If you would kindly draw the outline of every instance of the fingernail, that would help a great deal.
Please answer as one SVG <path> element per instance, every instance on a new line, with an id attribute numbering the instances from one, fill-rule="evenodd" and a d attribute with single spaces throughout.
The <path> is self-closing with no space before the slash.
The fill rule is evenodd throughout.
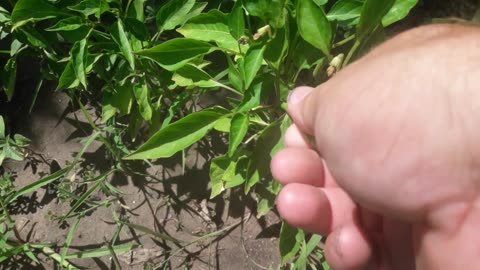
<path id="1" fill-rule="evenodd" d="M 291 91 L 288 96 L 287 99 L 288 102 L 294 104 L 298 103 L 302 100 L 308 95 L 312 92 L 313 88 L 304 86 L 303 87 L 299 87 Z"/>

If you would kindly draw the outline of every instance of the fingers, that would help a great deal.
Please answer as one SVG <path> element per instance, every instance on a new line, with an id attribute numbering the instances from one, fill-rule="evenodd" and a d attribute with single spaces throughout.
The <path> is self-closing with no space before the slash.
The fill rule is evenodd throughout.
<path id="1" fill-rule="evenodd" d="M 328 262 L 335 269 L 343 270 L 358 269 L 363 269 L 367 264 L 372 262 L 372 257 L 373 251 L 369 240 L 359 225 L 358 216 L 358 208 L 344 191 L 339 188 L 318 188 L 302 184 L 288 184 L 279 194 L 277 200 L 277 208 L 283 218 L 291 225 L 302 229 L 306 231 L 322 235 L 328 235 L 326 246 L 326 254 Z"/>
<path id="2" fill-rule="evenodd" d="M 286 132 L 284 141 L 286 146 L 289 147 L 308 148 L 312 148 L 312 146 L 305 137 L 295 124 L 289 127 Z"/>
<path id="3" fill-rule="evenodd" d="M 284 185 L 291 183 L 300 183 L 319 187 L 323 187 L 325 178 L 324 167 L 322 161 L 316 152 L 312 150 L 304 148 L 287 148 L 278 152 L 273 158 L 271 164 L 271 170 L 275 179 Z"/>
<path id="4" fill-rule="evenodd" d="M 293 120 L 300 130 L 308 134 L 313 135 L 314 133 L 314 125 L 310 112 L 304 112 L 302 109 L 306 102 L 312 100 L 316 100 L 308 97 L 313 93 L 315 89 L 310 87 L 303 86 L 295 89 L 290 95 L 288 99 L 288 111 Z"/>
<path id="5" fill-rule="evenodd" d="M 353 223 L 349 223 L 336 230 L 327 238 L 325 250 L 325 255 L 328 262 L 332 269 L 339 270 L 371 269 L 372 265 L 373 249 L 367 237 L 360 227 Z"/>
<path id="6" fill-rule="evenodd" d="M 277 208 L 283 218 L 290 224 L 310 232 L 323 235 L 327 235 L 337 228 L 345 224 L 354 222 L 357 218 L 357 210 L 356 206 L 348 196 L 340 188 L 318 188 L 302 184 L 289 184 L 282 189 L 277 198 Z"/>
<path id="7" fill-rule="evenodd" d="M 271 170 L 274 178 L 282 184 L 285 185 L 292 183 L 300 183 L 320 187 L 337 187 L 338 185 L 334 180 L 324 162 L 314 150 L 304 147 L 288 147 L 278 152 L 273 158 L 271 164 Z"/>

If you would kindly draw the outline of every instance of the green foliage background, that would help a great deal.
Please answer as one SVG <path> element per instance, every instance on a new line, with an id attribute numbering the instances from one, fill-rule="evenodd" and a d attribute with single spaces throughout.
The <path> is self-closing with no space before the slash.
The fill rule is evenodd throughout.
<path id="1" fill-rule="evenodd" d="M 92 135 L 84 139 L 85 146 L 68 167 L 23 189 L 17 190 L 6 184 L 2 194 L 3 235 L 11 231 L 11 221 L 5 208 L 17 197 L 62 177 L 68 177 L 88 145 L 97 139 L 109 148 L 111 170 L 88 180 L 89 188 L 66 215 L 60 216 L 59 220 L 79 218 L 72 214 L 97 187 L 118 195 L 118 191 L 107 182 L 107 176 L 114 172 L 130 173 L 129 160 L 150 160 L 170 157 L 187 149 L 200 140 L 207 140 L 211 131 L 223 134 L 229 150 L 210 161 L 211 199 L 234 187 L 254 196 L 258 203 L 257 216 L 261 217 L 273 209 L 275 196 L 281 188 L 269 172 L 269 163 L 272 155 L 282 147 L 283 133 L 291 123 L 285 110 L 287 93 L 298 84 L 318 85 L 385 37 L 384 28 L 404 18 L 416 4 L 417 0 L 256 0 L 220 1 L 173 0 L 167 1 L 142 0 L 9 0 L 0 2 L 0 39 L 9 43 L 10 50 L 1 52 L 9 57 L 1 73 L 1 86 L 9 100 L 14 96 L 18 58 L 35 55 L 41 63 L 42 78 L 38 83 L 37 92 L 45 81 L 57 81 L 57 91 L 65 91 L 85 114 L 93 130 Z M 280 236 L 280 249 L 283 264 L 289 263 L 292 269 L 324 268 L 322 251 L 317 247 L 321 240 L 320 236 L 311 236 L 284 224 Z M 47 247 L 7 243 L 4 236 L 0 242 L 0 261 L 24 251 L 35 261 L 32 250 Z M 0 140 L 3 146 L 0 157 L 19 159 L 22 154 L 21 147 L 28 144 L 25 137 L 14 139 L 16 156 L 6 150 L 3 128 Z M 221 97 L 221 103 L 204 109 L 198 98 L 213 94 Z M 86 104 L 97 109 L 100 123 L 93 121 L 85 110 Z M 67 253 L 52 255 L 65 267 L 69 267 Z M 134 248 L 121 246 L 115 250 Z"/>

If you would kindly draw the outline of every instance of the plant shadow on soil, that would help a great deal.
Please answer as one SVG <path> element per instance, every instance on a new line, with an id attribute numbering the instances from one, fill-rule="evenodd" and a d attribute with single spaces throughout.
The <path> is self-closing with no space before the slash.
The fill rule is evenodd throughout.
<path id="1" fill-rule="evenodd" d="M 221 197 L 210 201 L 205 201 L 209 196 L 209 178 L 208 161 L 216 154 L 226 150 L 222 139 L 214 133 L 209 140 L 198 144 L 187 154 L 185 174 L 182 170 L 182 158 L 179 154 L 172 158 L 155 161 L 152 168 L 140 162 L 129 162 L 129 168 L 143 175 L 117 173 L 110 178 L 110 183 L 126 194 L 121 196 L 122 207 L 117 203 L 110 208 L 100 208 L 90 212 L 80 222 L 73 239 L 70 251 L 85 250 L 102 247 L 110 239 L 116 228 L 112 214 L 114 210 L 128 217 L 129 222 L 144 226 L 158 232 L 166 232 L 171 236 L 188 242 L 200 236 L 239 222 L 247 212 L 255 214 L 255 203 L 252 197 L 244 196 L 242 192 L 232 191 L 225 199 Z M 80 112 L 72 110 L 67 95 L 42 89 L 32 114 L 16 114 L 16 119 L 11 120 L 11 130 L 29 137 L 34 142 L 30 156 L 23 162 L 5 164 L 3 170 L 16 172 L 15 187 L 22 187 L 65 166 L 76 154 L 82 146 L 78 140 L 92 132 Z M 221 269 L 257 269 L 252 260 L 267 267 L 279 263 L 277 242 L 273 238 L 279 231 L 279 218 L 274 212 L 258 221 L 253 216 L 242 226 L 235 227 L 229 232 L 191 246 L 168 262 L 170 268 L 174 269 L 183 265 L 196 269 L 216 268 Z M 54 185 L 50 184 L 18 199 L 9 209 L 17 220 L 21 239 L 33 242 L 51 242 L 61 249 L 71 225 L 71 219 L 62 225 L 50 218 L 53 214 L 65 214 L 73 203 L 63 203 L 56 196 Z M 141 232 L 124 227 L 116 244 L 131 242 L 140 245 L 138 253 L 119 258 L 124 269 L 143 269 L 143 263 L 160 262 L 166 259 L 166 251 L 175 251 L 180 247 L 167 241 L 155 239 Z M 106 147 L 99 143 L 93 143 L 84 154 L 80 168 L 88 168 L 98 174 L 111 168 Z M 78 259 L 71 261 L 77 266 L 98 269 L 112 269 L 112 263 L 107 257 L 95 259 Z M 0 268 L 7 269 L 14 266 L 18 269 L 36 269 L 33 265 L 28 265 L 29 259 L 21 257 L 3 264 Z M 56 267 L 39 253 L 43 265 L 37 269 L 50 269 Z M 89 197 L 98 200 L 107 199 L 104 193 L 95 192 Z M 79 194 L 85 191 L 85 187 L 81 190 L 74 190 Z M 276 232 L 264 234 L 273 228 Z M 249 255 L 238 256 L 246 251 Z"/>
<path id="2" fill-rule="evenodd" d="M 209 196 L 208 161 L 218 153 L 224 153 L 226 147 L 223 139 L 214 134 L 208 142 L 200 142 L 188 152 L 186 163 L 187 170 L 183 174 L 181 154 L 172 158 L 155 161 L 152 167 L 140 162 L 129 163 L 133 171 L 143 173 L 139 175 L 116 174 L 109 179 L 110 183 L 125 193 L 119 202 L 114 202 L 110 208 L 97 208 L 81 220 L 74 235 L 70 251 L 86 250 L 101 247 L 109 240 L 117 228 L 111 212 L 115 211 L 128 218 L 129 222 L 141 225 L 157 232 L 166 232 L 171 236 L 188 242 L 203 234 L 215 231 L 237 223 L 248 213 L 254 214 L 248 221 L 224 234 L 193 245 L 169 260 L 167 270 L 184 266 L 194 269 L 258 269 L 260 264 L 265 267 L 276 265 L 280 262 L 277 239 L 280 228 L 280 220 L 275 211 L 260 219 L 255 218 L 255 200 L 237 189 L 213 200 L 206 200 Z M 5 97 L 0 97 L 0 113 L 7 118 L 7 130 L 25 135 L 33 140 L 32 152 L 25 161 L 16 163 L 8 162 L 0 170 L 14 172 L 16 180 L 13 184 L 17 187 L 24 186 L 63 167 L 81 149 L 80 138 L 90 135 L 91 129 L 79 111 L 72 106 L 66 94 L 52 92 L 53 85 L 45 85 L 35 103 L 34 110 L 29 114 L 29 109 L 38 76 L 38 65 L 30 59 L 23 59 L 19 66 L 29 68 L 18 73 L 22 76 L 17 83 L 17 91 L 12 103 L 6 103 Z M 61 202 L 56 196 L 54 185 L 49 185 L 18 199 L 9 209 L 16 218 L 19 238 L 32 242 L 50 242 L 61 248 L 73 220 L 68 220 L 65 225 L 51 219 L 52 213 L 63 214 L 70 210 L 71 204 Z M 163 262 L 167 257 L 167 252 L 177 250 L 179 246 L 170 242 L 153 238 L 140 231 L 124 228 L 120 234 L 117 244 L 133 242 L 140 246 L 133 252 L 118 256 L 123 269 L 143 269 L 143 264 Z M 441 1 L 429 0 L 421 2 L 406 20 L 394 26 L 390 32 L 395 33 L 428 22 L 429 18 L 444 17 L 461 17 L 470 19 L 475 12 L 477 1 Z M 107 151 L 101 143 L 94 143 L 83 156 L 82 168 L 90 168 L 97 173 L 109 170 L 111 163 L 106 159 Z M 0 269 L 59 269 L 39 253 L 42 265 L 32 265 L 29 258 L 19 257 L 1 264 Z M 96 269 L 114 269 L 112 262 L 107 256 L 93 259 L 76 259 L 71 262 L 80 267 Z M 106 198 L 105 194 L 96 191 L 92 196 L 100 200 Z"/>

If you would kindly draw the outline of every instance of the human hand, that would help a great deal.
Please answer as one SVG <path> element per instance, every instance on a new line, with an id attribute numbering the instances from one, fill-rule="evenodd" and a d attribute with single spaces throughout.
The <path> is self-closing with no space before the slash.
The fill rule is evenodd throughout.
<path id="1" fill-rule="evenodd" d="M 402 34 L 388 41 L 342 71 L 329 81 L 315 89 L 302 87 L 294 91 L 288 102 L 289 112 L 295 123 L 286 133 L 286 147 L 273 158 L 271 166 L 274 177 L 285 185 L 277 199 L 277 207 L 280 213 L 290 224 L 314 233 L 328 235 L 326 246 L 326 258 L 334 269 L 422 269 L 478 269 L 480 265 L 480 138 L 480 28 L 447 24 L 422 27 Z M 313 134 L 316 145 L 312 148 L 301 133 Z"/>

